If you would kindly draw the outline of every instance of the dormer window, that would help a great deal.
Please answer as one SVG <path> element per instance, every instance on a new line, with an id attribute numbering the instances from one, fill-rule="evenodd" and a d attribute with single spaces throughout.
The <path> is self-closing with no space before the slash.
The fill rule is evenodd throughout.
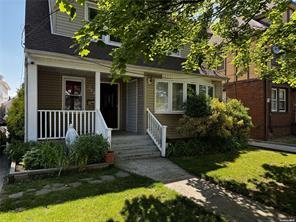
<path id="1" fill-rule="evenodd" d="M 95 3 L 86 3 L 85 6 L 85 19 L 86 21 L 90 21 L 94 19 L 98 13 L 97 6 Z"/>

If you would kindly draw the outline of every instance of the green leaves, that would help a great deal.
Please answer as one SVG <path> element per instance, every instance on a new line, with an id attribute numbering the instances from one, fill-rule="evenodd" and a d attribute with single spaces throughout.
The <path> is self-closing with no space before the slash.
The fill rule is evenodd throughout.
<path id="1" fill-rule="evenodd" d="M 126 71 L 127 64 L 134 64 L 143 60 L 147 63 L 156 62 L 162 62 L 166 56 L 183 48 L 188 51 L 186 59 L 183 64 L 183 69 L 188 72 L 196 71 L 201 68 L 216 69 L 225 57 L 231 55 L 233 59 L 232 63 L 238 69 L 237 75 L 244 75 L 251 64 L 255 64 L 259 76 L 270 79 L 278 83 L 287 83 L 296 87 L 296 80 L 295 57 L 296 53 L 295 44 L 296 17 L 295 12 L 291 15 L 290 21 L 285 23 L 282 18 L 290 3 L 288 0 L 207 0 L 198 1 L 174 0 L 164 1 L 158 0 L 154 1 L 148 0 L 97 0 L 98 15 L 91 21 L 87 22 L 74 36 L 76 48 L 80 56 L 87 56 L 90 52 L 90 46 L 94 44 L 102 44 L 100 37 L 106 35 L 111 35 L 120 38 L 122 44 L 120 48 L 115 48 L 111 54 L 113 58 L 112 71 L 113 77 L 120 78 Z M 73 20 L 76 15 L 74 4 L 68 0 L 56 0 L 61 11 L 67 13 Z M 277 59 L 278 66 L 269 66 L 274 57 L 270 47 L 277 44 L 283 53 Z M 265 25 L 255 21 L 261 17 L 267 17 L 263 20 Z M 74 0 L 78 4 L 84 4 L 84 0 Z"/>

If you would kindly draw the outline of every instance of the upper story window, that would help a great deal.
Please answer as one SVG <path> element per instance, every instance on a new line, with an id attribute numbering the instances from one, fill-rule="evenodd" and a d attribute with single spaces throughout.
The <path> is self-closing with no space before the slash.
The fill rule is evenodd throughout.
<path id="1" fill-rule="evenodd" d="M 98 14 L 97 5 L 94 3 L 87 2 L 85 5 L 85 19 L 86 21 L 90 21 L 94 19 L 97 14 Z"/>
<path id="2" fill-rule="evenodd" d="M 173 57 L 180 57 L 181 59 L 182 55 L 181 50 L 176 50 L 178 51 L 173 52 L 172 51 L 169 55 Z"/>
<path id="3" fill-rule="evenodd" d="M 209 96 L 213 97 L 214 93 L 214 88 L 211 84 L 205 85 L 198 85 L 197 83 L 193 83 L 184 81 L 180 82 L 176 80 L 156 80 L 155 87 L 155 109 L 156 113 L 184 113 L 183 105 L 186 101 L 188 97 L 198 94 L 203 93 Z M 198 90 L 199 87 L 199 92 Z"/>
<path id="4" fill-rule="evenodd" d="M 282 88 L 272 88 L 271 97 L 271 111 L 274 112 L 287 112 L 287 90 Z"/>
<path id="5" fill-rule="evenodd" d="M 217 68 L 218 71 L 222 71 L 225 70 L 226 64 L 226 60 L 225 57 L 221 63 Z"/>

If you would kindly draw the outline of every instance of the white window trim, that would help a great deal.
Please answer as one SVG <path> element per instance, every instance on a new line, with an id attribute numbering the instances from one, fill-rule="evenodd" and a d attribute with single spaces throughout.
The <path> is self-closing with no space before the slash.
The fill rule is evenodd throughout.
<path id="1" fill-rule="evenodd" d="M 213 88 L 213 97 L 215 97 L 215 88 L 213 84 L 207 83 L 203 83 L 188 81 L 183 81 L 171 79 L 167 80 L 168 79 L 157 79 L 155 80 L 154 93 L 154 101 L 155 113 L 158 114 L 184 114 L 185 111 L 173 111 L 172 105 L 172 98 L 173 92 L 172 87 L 173 83 L 183 83 L 183 101 L 186 102 L 187 100 L 187 85 L 190 84 L 195 85 L 196 87 L 196 93 L 198 96 L 199 92 L 199 86 L 202 85 L 206 86 L 206 95 L 208 95 L 208 86 L 214 87 Z M 157 92 L 156 94 L 157 88 L 157 83 L 158 83 L 161 82 L 168 83 L 168 111 L 163 111 L 157 110 L 156 105 L 156 98 Z"/>
<path id="2" fill-rule="evenodd" d="M 279 95 L 282 90 L 284 93 L 284 100 L 283 98 L 282 101 L 278 95 L 278 111 L 281 112 L 286 112 L 287 103 L 286 94 L 286 89 L 280 88 L 278 89 Z M 284 102 L 285 104 L 285 105 L 284 109 L 280 109 L 279 104 L 280 102 Z"/>
<path id="3" fill-rule="evenodd" d="M 272 88 L 272 92 L 275 91 L 276 98 L 274 100 L 272 97 L 272 93 L 271 96 L 271 111 L 273 112 L 277 112 L 278 110 L 278 93 L 276 92 L 278 92 L 277 88 Z M 276 109 L 273 109 L 272 103 L 275 102 L 276 102 Z"/>
<path id="4" fill-rule="evenodd" d="M 86 2 L 84 8 L 85 21 L 89 22 L 89 15 L 88 8 L 96 9 L 97 11 L 97 5 L 95 3 L 91 2 Z"/>
<path id="5" fill-rule="evenodd" d="M 176 54 L 176 52 L 172 52 L 168 55 L 172 57 L 183 58 L 182 53 L 180 48 Z"/>
<path id="6" fill-rule="evenodd" d="M 106 37 L 105 35 L 103 39 L 106 44 L 119 47 L 121 46 L 121 42 L 117 42 L 113 41 L 110 40 L 110 35 L 106 35 Z"/>
<path id="7" fill-rule="evenodd" d="M 85 21 L 89 22 L 90 21 L 89 18 L 89 12 L 88 8 L 96 9 L 97 11 L 97 5 L 95 3 L 91 2 L 86 2 L 85 5 L 84 9 Z M 103 34 L 102 39 L 105 44 L 119 47 L 121 46 L 121 43 L 119 42 L 111 41 L 110 39 L 110 35 L 104 35 Z M 95 40 L 94 42 L 96 42 Z"/>
<path id="8" fill-rule="evenodd" d="M 80 111 L 84 111 L 85 109 L 85 78 L 79 77 L 67 76 L 63 76 L 62 79 L 63 83 L 62 90 L 62 109 L 65 110 L 65 95 L 66 85 L 66 81 L 72 81 L 81 82 L 81 84 L 82 90 L 81 88 L 82 96 L 82 110 Z M 71 109 L 70 111 L 72 111 Z"/>

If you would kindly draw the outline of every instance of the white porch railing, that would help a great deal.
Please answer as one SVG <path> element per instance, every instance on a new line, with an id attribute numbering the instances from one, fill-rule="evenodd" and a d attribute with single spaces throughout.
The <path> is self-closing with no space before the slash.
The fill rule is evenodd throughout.
<path id="1" fill-rule="evenodd" d="M 158 148 L 161 152 L 161 156 L 164 157 L 165 157 L 166 153 L 166 134 L 167 126 L 161 124 L 149 109 L 147 107 L 148 119 L 148 125 L 147 132 Z"/>
<path id="2" fill-rule="evenodd" d="M 51 139 L 60 139 L 65 138 L 66 133 L 70 124 L 74 124 L 73 125 L 79 135 L 86 134 L 95 134 L 96 120 L 95 111 L 86 111 L 50 110 L 38 110 L 38 140 Z"/>
<path id="3" fill-rule="evenodd" d="M 108 128 L 108 127 L 106 123 L 100 110 L 96 110 L 96 116 L 97 122 L 96 120 L 97 124 L 96 127 L 95 131 L 96 129 L 96 134 L 102 134 L 105 139 L 109 142 L 109 144 L 111 149 L 111 135 L 112 129 Z"/>

